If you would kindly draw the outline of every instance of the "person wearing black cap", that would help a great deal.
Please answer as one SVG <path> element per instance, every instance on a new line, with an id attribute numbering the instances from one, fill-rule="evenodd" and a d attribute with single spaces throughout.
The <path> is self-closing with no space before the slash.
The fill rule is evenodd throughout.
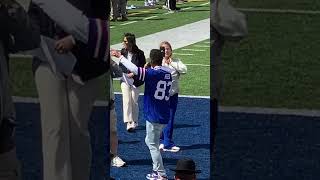
<path id="1" fill-rule="evenodd" d="M 196 170 L 196 166 L 194 161 L 191 159 L 188 158 L 184 158 L 179 160 L 178 161 L 175 169 L 171 169 L 169 170 L 175 171 L 174 179 L 177 180 L 196 180 L 196 175 L 197 173 L 201 173 L 201 170 Z"/>

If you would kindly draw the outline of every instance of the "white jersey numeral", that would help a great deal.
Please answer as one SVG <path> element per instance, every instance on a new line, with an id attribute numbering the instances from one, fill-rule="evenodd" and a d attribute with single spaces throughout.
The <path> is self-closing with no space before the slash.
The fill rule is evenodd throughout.
<path id="1" fill-rule="evenodd" d="M 171 89 L 172 83 L 171 81 L 168 82 L 160 80 L 157 84 L 157 88 L 154 94 L 155 99 L 161 100 L 166 99 L 164 100 L 168 101 L 170 97 L 165 95 L 165 93 L 168 86 L 170 90 L 170 87 Z"/>

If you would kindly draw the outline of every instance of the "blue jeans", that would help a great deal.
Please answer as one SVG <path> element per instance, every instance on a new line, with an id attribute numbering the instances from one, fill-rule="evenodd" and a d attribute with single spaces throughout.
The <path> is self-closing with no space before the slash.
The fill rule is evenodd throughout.
<path id="1" fill-rule="evenodd" d="M 169 100 L 170 104 L 170 118 L 168 123 L 163 130 L 160 137 L 160 143 L 163 144 L 165 149 L 169 149 L 175 145 L 172 139 L 173 133 L 174 119 L 177 107 L 178 101 L 178 94 L 176 94 L 172 96 L 171 95 Z"/>
<path id="2" fill-rule="evenodd" d="M 160 141 L 159 143 L 160 134 L 165 124 L 151 123 L 148 121 L 146 121 L 146 135 L 145 142 L 148 147 L 149 148 L 153 164 L 153 171 L 157 171 L 160 175 L 166 175 L 166 174 L 163 163 L 161 154 L 159 148 Z"/>

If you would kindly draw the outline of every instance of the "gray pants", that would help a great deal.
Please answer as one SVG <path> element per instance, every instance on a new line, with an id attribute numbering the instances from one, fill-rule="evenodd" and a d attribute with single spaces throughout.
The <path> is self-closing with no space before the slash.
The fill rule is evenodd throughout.
<path id="1" fill-rule="evenodd" d="M 66 80 L 60 80 L 53 74 L 48 64 L 42 63 L 37 69 L 35 73 L 35 79 L 40 101 L 41 115 L 42 142 L 43 158 L 43 172 L 44 180 L 89 180 L 91 157 L 90 140 L 88 128 L 88 123 L 94 102 L 99 94 L 100 87 L 98 78 L 90 80 L 83 85 L 78 84 L 70 77 Z"/>
<path id="2" fill-rule="evenodd" d="M 126 9 L 127 1 L 125 0 L 111 0 L 111 6 L 112 4 L 111 12 L 111 16 L 114 18 L 120 17 L 120 15 L 122 16 L 126 16 Z"/>
<path id="3" fill-rule="evenodd" d="M 0 154 L 0 180 L 20 180 L 21 178 L 20 174 L 19 163 L 16 157 L 16 150 L 14 149 L 10 151 L 2 154 Z"/>
<path id="4" fill-rule="evenodd" d="M 160 141 L 160 135 L 163 129 L 164 125 L 165 124 L 151 123 L 148 121 L 146 121 L 146 135 L 145 142 L 148 147 L 149 148 L 153 164 L 153 171 L 157 171 L 161 176 L 166 175 L 166 171 L 165 171 L 162 158 L 159 147 Z"/>

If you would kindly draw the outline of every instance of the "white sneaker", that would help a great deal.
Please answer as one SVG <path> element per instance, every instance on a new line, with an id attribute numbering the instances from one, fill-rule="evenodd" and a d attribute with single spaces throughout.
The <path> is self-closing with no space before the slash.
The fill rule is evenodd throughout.
<path id="1" fill-rule="evenodd" d="M 163 150 L 164 148 L 164 144 L 160 144 L 159 146 L 159 150 Z"/>
<path id="2" fill-rule="evenodd" d="M 126 163 L 118 156 L 114 156 L 116 157 L 113 157 L 111 161 L 111 165 L 115 167 L 123 167 Z"/>
<path id="3" fill-rule="evenodd" d="M 173 152 L 177 152 L 180 151 L 180 148 L 176 146 L 174 146 L 169 149 L 165 149 L 164 147 L 163 151 Z"/>
<path id="4" fill-rule="evenodd" d="M 147 7 L 151 5 L 147 2 L 144 2 L 144 6 Z"/>
<path id="5" fill-rule="evenodd" d="M 162 9 L 170 9 L 165 5 L 164 6 L 163 4 Z"/>
<path id="6" fill-rule="evenodd" d="M 134 131 L 136 126 L 135 123 L 136 122 L 128 122 L 127 125 L 127 131 L 129 132 L 133 132 Z"/>

